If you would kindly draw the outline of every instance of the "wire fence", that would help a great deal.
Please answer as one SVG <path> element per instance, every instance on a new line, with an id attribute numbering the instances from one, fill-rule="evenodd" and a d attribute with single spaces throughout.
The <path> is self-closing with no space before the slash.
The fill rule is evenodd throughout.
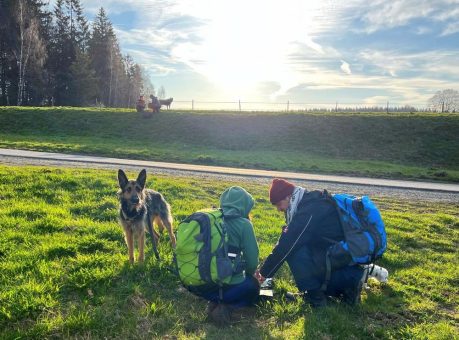
<path id="1" fill-rule="evenodd" d="M 331 112 L 335 111 L 344 112 L 427 112 L 434 111 L 426 104 L 420 104 L 410 105 L 398 103 L 392 103 L 388 102 L 382 103 L 360 103 L 342 102 L 320 103 L 292 102 L 288 101 L 284 102 L 267 102 L 235 101 L 210 101 L 188 100 L 173 100 L 171 105 L 174 109 L 193 110 L 210 110 L 233 111 L 270 111 L 277 112 L 281 111 L 288 112 L 320 112 L 322 111 Z"/>

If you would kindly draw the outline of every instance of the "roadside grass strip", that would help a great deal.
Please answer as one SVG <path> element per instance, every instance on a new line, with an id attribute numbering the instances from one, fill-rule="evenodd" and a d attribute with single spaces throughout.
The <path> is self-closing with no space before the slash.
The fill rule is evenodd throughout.
<path id="1" fill-rule="evenodd" d="M 86 108 L 30 108 L 0 107 L 0 148 L 8 148 L 93 155 L 156 161 L 212 165 L 273 170 L 372 177 L 414 179 L 459 182 L 459 114 L 409 113 L 386 114 L 382 113 L 326 113 L 246 112 L 242 113 L 226 112 L 164 111 L 147 120 L 133 110 Z"/>

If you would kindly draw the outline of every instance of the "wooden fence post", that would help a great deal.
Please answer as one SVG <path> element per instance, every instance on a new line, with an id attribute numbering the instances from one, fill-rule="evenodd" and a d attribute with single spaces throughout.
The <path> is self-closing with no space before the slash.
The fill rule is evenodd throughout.
<path id="1" fill-rule="evenodd" d="M 241 113 L 241 102 L 239 98 L 239 110 Z"/>
<path id="2" fill-rule="evenodd" d="M 287 102 L 287 112 L 289 112 L 289 99 Z"/>
<path id="3" fill-rule="evenodd" d="M 194 98 L 192 101 L 192 110 L 194 110 Z"/>

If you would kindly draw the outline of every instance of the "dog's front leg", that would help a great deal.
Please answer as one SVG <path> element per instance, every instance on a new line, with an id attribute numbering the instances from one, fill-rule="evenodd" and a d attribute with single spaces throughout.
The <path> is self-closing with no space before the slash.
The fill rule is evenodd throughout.
<path id="1" fill-rule="evenodd" d="M 145 235 L 145 231 L 143 230 L 139 233 L 138 238 L 138 245 L 139 251 L 138 258 L 138 262 L 144 262 L 144 251 Z"/>
<path id="2" fill-rule="evenodd" d="M 134 244 L 133 233 L 130 227 L 128 227 L 126 228 L 125 229 L 126 242 L 127 244 L 129 257 L 129 261 L 132 265 L 134 262 Z"/>

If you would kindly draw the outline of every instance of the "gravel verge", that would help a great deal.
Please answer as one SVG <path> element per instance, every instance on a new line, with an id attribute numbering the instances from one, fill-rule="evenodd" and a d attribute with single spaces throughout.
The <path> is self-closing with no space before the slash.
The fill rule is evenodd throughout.
<path id="1" fill-rule="evenodd" d="M 326 189 L 331 192 L 344 192 L 358 196 L 363 195 L 368 195 L 374 197 L 388 198 L 406 200 L 415 200 L 445 202 L 459 204 L 459 194 L 455 193 L 422 190 L 402 189 L 368 185 L 346 184 L 327 182 L 298 180 L 294 182 L 303 186 L 309 190 Z M 268 187 L 271 180 L 270 178 L 238 175 L 226 175 L 193 171 L 147 167 L 147 171 L 154 174 L 175 176 L 180 177 L 190 177 L 210 179 L 239 183 L 242 187 L 246 182 L 259 183 Z M 26 165 L 77 168 L 96 169 L 110 169 L 117 170 L 120 166 L 109 164 L 100 164 L 69 161 L 37 159 L 21 157 L 0 156 L 0 164 L 21 166 Z M 123 166 L 123 169 L 131 171 L 137 171 L 146 167 L 134 166 Z"/>

